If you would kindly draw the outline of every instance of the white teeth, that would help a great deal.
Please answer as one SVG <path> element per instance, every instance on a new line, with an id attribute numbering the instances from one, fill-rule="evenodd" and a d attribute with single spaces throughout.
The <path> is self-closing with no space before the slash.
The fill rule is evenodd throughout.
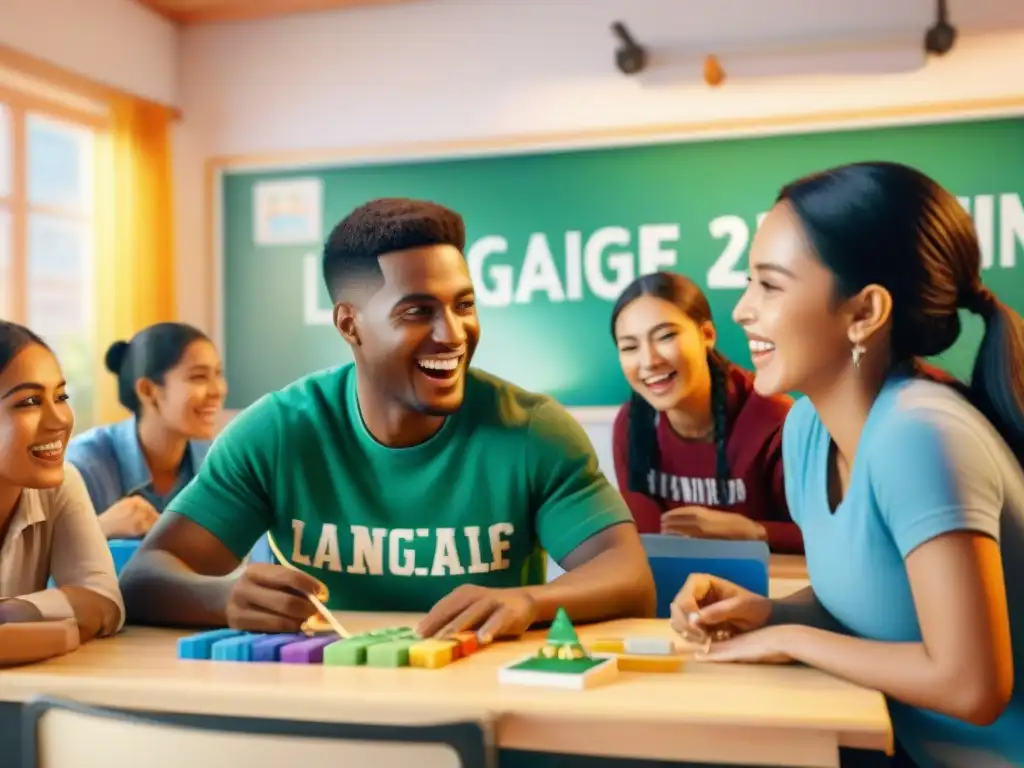
<path id="1" fill-rule="evenodd" d="M 645 383 L 648 385 L 656 384 L 667 380 L 671 377 L 672 373 L 671 372 L 659 375 L 651 377 L 645 380 Z"/>
<path id="2" fill-rule="evenodd" d="M 426 369 L 446 371 L 454 371 L 458 366 L 461 358 L 425 358 L 417 361 L 420 366 Z"/>
<path id="3" fill-rule="evenodd" d="M 61 450 L 63 446 L 63 441 L 55 441 L 50 443 L 31 446 L 30 450 L 35 453 L 47 453 Z"/>
<path id="4" fill-rule="evenodd" d="M 751 352 L 758 353 L 764 353 L 772 351 L 775 349 L 775 345 L 771 342 L 751 339 L 749 342 L 749 348 Z"/>

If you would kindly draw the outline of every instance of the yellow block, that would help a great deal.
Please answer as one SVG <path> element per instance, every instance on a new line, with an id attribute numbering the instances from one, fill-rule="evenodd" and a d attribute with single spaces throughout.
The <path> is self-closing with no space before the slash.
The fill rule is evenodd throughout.
<path id="1" fill-rule="evenodd" d="M 610 653 L 619 654 L 625 652 L 625 644 L 623 640 L 619 638 L 599 638 L 589 645 L 592 653 Z"/>
<path id="2" fill-rule="evenodd" d="M 619 670 L 625 672 L 660 673 L 669 673 L 678 671 L 682 666 L 684 660 L 682 656 L 649 655 L 639 655 L 623 654 L 616 656 Z"/>
<path id="3" fill-rule="evenodd" d="M 436 669 L 452 663 L 458 642 L 453 640 L 444 640 L 426 639 L 409 647 L 409 666 Z"/>

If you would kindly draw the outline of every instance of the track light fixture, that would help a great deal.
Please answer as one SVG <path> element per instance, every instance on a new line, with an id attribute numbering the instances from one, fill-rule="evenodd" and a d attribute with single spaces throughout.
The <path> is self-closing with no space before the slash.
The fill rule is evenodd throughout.
<path id="1" fill-rule="evenodd" d="M 941 56 L 946 54 L 954 47 L 958 33 L 956 28 L 948 22 L 948 13 L 947 0 L 937 0 L 937 17 L 935 23 L 926 31 L 924 46 L 927 53 Z"/>
<path id="2" fill-rule="evenodd" d="M 611 26 L 612 31 L 621 43 L 615 53 L 615 65 L 623 74 L 630 75 L 638 74 L 646 68 L 648 61 L 648 56 L 646 50 L 634 40 L 622 22 L 614 22 Z"/>

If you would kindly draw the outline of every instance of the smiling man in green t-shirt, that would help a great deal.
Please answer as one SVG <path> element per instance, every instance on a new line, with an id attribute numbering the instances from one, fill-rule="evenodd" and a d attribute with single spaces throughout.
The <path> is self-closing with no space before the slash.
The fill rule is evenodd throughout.
<path id="1" fill-rule="evenodd" d="M 598 467 L 591 444 L 580 426 L 556 402 L 469 367 L 480 334 L 473 289 L 464 255 L 465 229 L 460 215 L 433 203 L 383 198 L 356 209 L 333 230 L 324 250 L 324 277 L 334 303 L 334 325 L 353 350 L 355 364 L 315 373 L 264 397 L 237 416 L 216 441 L 197 477 L 169 506 L 123 574 L 122 583 L 130 620 L 143 623 L 230 627 L 269 632 L 295 631 L 313 612 L 303 594 L 327 589 L 332 610 L 429 611 L 419 628 L 426 635 L 477 628 L 484 639 L 520 634 L 536 622 L 550 621 L 562 605 L 575 622 L 653 614 L 654 587 L 646 556 L 627 507 Z M 255 564 L 235 573 L 248 550 L 268 530 L 298 572 L 277 565 Z M 567 572 L 545 585 L 545 551 Z M 522 363 L 543 365 L 543 339 L 538 339 L 538 359 Z"/>

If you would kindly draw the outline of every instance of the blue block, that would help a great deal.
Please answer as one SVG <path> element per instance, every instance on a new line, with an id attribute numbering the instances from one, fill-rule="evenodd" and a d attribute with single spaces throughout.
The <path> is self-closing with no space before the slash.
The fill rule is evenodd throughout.
<path id="1" fill-rule="evenodd" d="M 207 660 L 211 659 L 212 646 L 216 642 L 243 634 L 241 631 L 229 629 L 218 629 L 179 639 L 177 645 L 179 659 L 202 660 Z"/>
<path id="2" fill-rule="evenodd" d="M 641 538 L 648 556 L 655 583 L 657 596 L 657 618 L 669 618 L 671 604 L 691 573 L 706 573 L 725 579 L 759 595 L 768 596 L 770 550 L 765 542 L 708 540 L 656 534 L 643 534 Z"/>
<path id="3" fill-rule="evenodd" d="M 252 648 L 253 642 L 265 636 L 248 632 L 236 636 L 216 641 L 212 646 L 211 655 L 211 660 L 218 661 L 249 662 L 253 659 Z"/>
<path id="4" fill-rule="evenodd" d="M 302 641 L 309 638 L 302 634 L 285 634 L 281 635 L 271 635 L 259 638 L 252 643 L 252 662 L 278 662 L 280 658 L 280 649 L 287 644 Z"/>
<path id="5" fill-rule="evenodd" d="M 124 568 L 137 551 L 141 543 L 141 539 L 133 539 L 129 540 L 110 540 L 108 543 L 114 562 L 116 575 L 120 575 Z"/>

